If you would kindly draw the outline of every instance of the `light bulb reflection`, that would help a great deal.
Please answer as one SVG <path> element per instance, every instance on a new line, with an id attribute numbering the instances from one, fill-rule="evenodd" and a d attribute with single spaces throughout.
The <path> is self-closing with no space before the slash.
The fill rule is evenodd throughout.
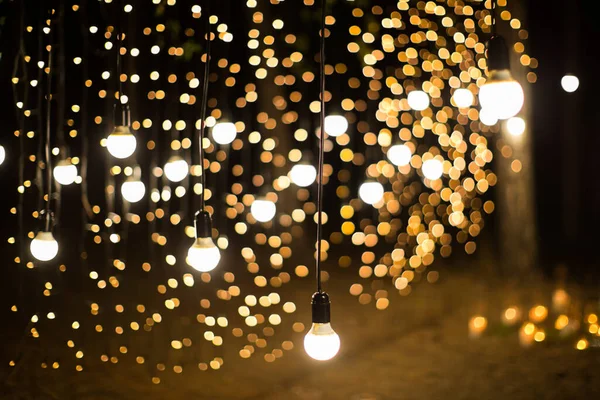
<path id="1" fill-rule="evenodd" d="M 394 145 L 389 148 L 387 152 L 387 157 L 394 165 L 399 166 L 403 166 L 408 165 L 410 161 L 412 156 L 412 151 L 408 146 L 404 145 Z"/>
<path id="2" fill-rule="evenodd" d="M 40 231 L 32 241 L 30 245 L 30 249 L 31 253 L 37 260 L 42 261 L 49 261 L 55 258 L 58 252 L 58 243 L 53 236 L 51 232 Z"/>
<path id="3" fill-rule="evenodd" d="M 438 179 L 442 176 L 443 172 L 443 166 L 442 162 L 436 159 L 429 159 L 424 162 L 422 166 L 422 171 L 424 175 L 427 179 L 434 180 Z"/>
<path id="4" fill-rule="evenodd" d="M 407 98 L 409 106 L 414 110 L 418 111 L 422 111 L 428 108 L 430 103 L 429 96 L 424 92 L 420 90 L 413 90 L 408 94 Z"/>
<path id="5" fill-rule="evenodd" d="M 210 237 L 196 239 L 194 243 L 188 250 L 186 261 L 191 267 L 200 272 L 209 272 L 216 268 L 221 258 L 219 249 L 218 248 Z"/>
<path id="6" fill-rule="evenodd" d="M 272 201 L 268 200 L 255 200 L 251 206 L 251 214 L 257 221 L 262 222 L 267 222 L 273 219 L 275 215 L 276 211 L 276 206 Z"/>
<path id="7" fill-rule="evenodd" d="M 325 132 L 329 135 L 335 137 L 339 136 L 345 133 L 348 129 L 348 122 L 344 116 L 338 115 L 330 115 L 325 117 Z"/>
<path id="8" fill-rule="evenodd" d="M 67 160 L 61 160 L 56 165 L 53 170 L 53 175 L 56 181 L 62 185 L 69 185 L 73 183 L 77 177 L 77 167 Z"/>
<path id="9" fill-rule="evenodd" d="M 113 132 L 108 136 L 106 145 L 109 152 L 114 158 L 123 159 L 130 157 L 134 153 L 137 144 L 135 136 L 131 132 L 128 126 L 116 126 Z"/>
<path id="10" fill-rule="evenodd" d="M 374 204 L 380 201 L 383 197 L 384 193 L 384 189 L 381 183 L 374 181 L 370 182 L 366 182 L 361 185 L 359 189 L 359 195 L 362 200 L 363 201 L 368 204 Z"/>
<path id="11" fill-rule="evenodd" d="M 212 129 L 212 135 L 215 142 L 222 145 L 226 145 L 232 143 L 235 138 L 237 134 L 237 130 L 235 124 L 230 122 L 218 122 Z"/>
<path id="12" fill-rule="evenodd" d="M 312 358 L 319 361 L 324 361 L 329 360 L 336 356 L 340 348 L 340 339 L 336 332 L 332 328 L 330 323 L 313 323 L 311 328 L 304 338 L 304 348 L 307 354 Z"/>
<path id="13" fill-rule="evenodd" d="M 186 178 L 188 174 L 189 169 L 189 165 L 185 160 L 178 156 L 172 156 L 165 165 L 164 171 L 165 175 L 169 181 L 174 182 L 179 182 Z"/>
<path id="14" fill-rule="evenodd" d="M 135 203 L 140 201 L 144 197 L 145 193 L 145 187 L 144 183 L 138 180 L 132 179 L 123 183 L 121 187 L 121 193 L 124 199 L 130 203 Z"/>
<path id="15" fill-rule="evenodd" d="M 306 164 L 295 164 L 290 171 L 290 177 L 293 183 L 301 187 L 306 187 L 311 185 L 315 181 L 317 174 L 317 172 L 314 166 Z"/>

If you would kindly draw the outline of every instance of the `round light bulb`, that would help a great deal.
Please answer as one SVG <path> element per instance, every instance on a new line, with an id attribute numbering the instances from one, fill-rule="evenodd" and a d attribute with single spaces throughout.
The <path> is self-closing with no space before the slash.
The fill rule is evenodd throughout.
<path id="1" fill-rule="evenodd" d="M 144 183 L 138 180 L 128 180 L 122 184 L 121 188 L 121 192 L 124 199 L 130 203 L 135 203 L 139 201 L 144 197 L 145 191 L 145 187 Z"/>
<path id="2" fill-rule="evenodd" d="M 235 124 L 230 122 L 218 122 L 212 129 L 212 135 L 215 142 L 222 145 L 226 145 L 232 143 L 235 138 L 237 134 L 237 130 Z"/>
<path id="3" fill-rule="evenodd" d="M 340 347 L 340 339 L 336 332 L 332 328 L 330 323 L 313 323 L 311 328 L 304 338 L 304 348 L 307 354 L 312 358 L 319 361 L 324 361 L 332 359 L 338 352 Z"/>
<path id="4" fill-rule="evenodd" d="M 251 206 L 251 214 L 257 221 L 262 222 L 267 222 L 273 219 L 275 215 L 276 211 L 276 206 L 272 201 L 268 200 L 255 200 Z"/>
<path id="5" fill-rule="evenodd" d="M 513 117 L 509 119 L 508 118 L 506 125 L 507 131 L 513 136 L 521 136 L 524 132 L 526 127 L 526 123 L 525 122 L 522 118 L 518 117 Z"/>
<path id="6" fill-rule="evenodd" d="M 189 165 L 185 160 L 178 156 L 172 156 L 165 165 L 164 170 L 165 175 L 169 181 L 174 182 L 179 182 L 186 178 L 188 174 L 189 170 Z"/>
<path id="7" fill-rule="evenodd" d="M 429 106 L 430 101 L 428 94 L 420 90 L 414 90 L 409 93 L 407 98 L 409 106 L 414 110 L 419 111 L 426 110 Z"/>
<path id="8" fill-rule="evenodd" d="M 479 99 L 482 109 L 487 109 L 494 113 L 497 118 L 502 120 L 510 118 L 519 113 L 524 103 L 524 93 L 520 84 L 513 79 L 509 70 L 494 70 L 487 81 L 481 88 L 479 94 Z"/>
<path id="9" fill-rule="evenodd" d="M 0 165 L 4 162 L 6 154 L 5 148 L 4 147 L 0 145 Z"/>
<path id="10" fill-rule="evenodd" d="M 394 165 L 399 166 L 403 166 L 408 165 L 410 161 L 412 156 L 412 151 L 408 146 L 401 144 L 403 145 L 395 145 L 390 147 L 387 152 L 387 157 Z"/>
<path id="11" fill-rule="evenodd" d="M 436 159 L 429 159 L 424 162 L 422 166 L 422 170 L 424 175 L 427 179 L 434 180 L 438 179 L 442 176 L 443 172 L 443 166 L 442 162 Z"/>
<path id="12" fill-rule="evenodd" d="M 290 177 L 293 183 L 301 187 L 306 187 L 311 185 L 315 181 L 317 174 L 317 172 L 314 166 L 307 164 L 295 164 L 290 171 Z"/>
<path id="13" fill-rule="evenodd" d="M 53 236 L 51 232 L 40 231 L 32 241 L 30 245 L 30 249 L 31 253 L 37 260 L 42 261 L 49 261 L 55 258 L 58 252 L 58 243 Z"/>
<path id="14" fill-rule="evenodd" d="M 561 80 L 561 85 L 564 91 L 571 93 L 574 92 L 578 89 L 579 85 L 579 80 L 577 76 L 570 74 L 566 74 L 568 75 L 563 76 Z"/>
<path id="15" fill-rule="evenodd" d="M 490 109 L 482 108 L 479 113 L 479 118 L 482 123 L 488 126 L 494 126 L 498 121 L 498 119 L 494 112 L 493 113 Z"/>
<path id="16" fill-rule="evenodd" d="M 108 136 L 106 144 L 109 152 L 114 158 L 123 159 L 130 157 L 134 152 L 136 148 L 136 138 L 131 132 L 128 126 L 116 126 L 113 132 Z"/>
<path id="17" fill-rule="evenodd" d="M 188 250 L 186 260 L 187 264 L 194 268 L 196 270 L 202 272 L 208 272 L 213 270 L 218 264 L 221 258 L 219 249 L 218 248 L 210 237 L 196 239 L 194 243 Z"/>
<path id="18" fill-rule="evenodd" d="M 55 179 L 59 184 L 64 185 L 69 185 L 73 183 L 77 177 L 77 167 L 67 160 L 61 160 L 56 165 L 53 170 L 53 175 Z"/>
<path id="19" fill-rule="evenodd" d="M 340 115 L 330 115 L 325 117 L 325 132 L 329 135 L 335 137 L 339 136 L 345 133 L 348 129 L 348 122 L 344 116 Z"/>
<path id="20" fill-rule="evenodd" d="M 359 195 L 363 202 L 371 205 L 376 203 L 380 201 L 383 197 L 384 193 L 384 189 L 381 183 L 374 181 L 369 182 L 365 182 L 360 186 L 359 191 Z"/>
<path id="21" fill-rule="evenodd" d="M 474 98 L 473 93 L 469 90 L 465 88 L 458 88 L 454 93 L 452 97 L 457 107 L 463 108 L 469 107 L 473 104 Z"/>

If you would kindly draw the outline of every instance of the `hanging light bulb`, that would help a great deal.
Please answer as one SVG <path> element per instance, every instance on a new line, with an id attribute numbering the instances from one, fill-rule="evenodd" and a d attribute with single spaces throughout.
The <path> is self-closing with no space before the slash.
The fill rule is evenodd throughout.
<path id="1" fill-rule="evenodd" d="M 4 147 L 0 145 L 0 165 L 4 162 L 6 154 L 5 148 Z"/>
<path id="2" fill-rule="evenodd" d="M 186 261 L 191 267 L 200 272 L 208 272 L 213 270 L 218 264 L 221 258 L 219 249 L 212 240 L 212 221 L 209 213 L 205 211 L 200 211 L 196 213 L 194 222 L 196 234 L 195 240 L 193 244 L 188 250 Z"/>
<path id="3" fill-rule="evenodd" d="M 363 201 L 368 204 L 374 204 L 380 201 L 383 197 L 384 193 L 384 189 L 381 183 L 374 181 L 367 181 L 362 184 L 359 189 L 359 195 L 362 200 Z"/>
<path id="4" fill-rule="evenodd" d="M 58 252 L 58 243 L 55 239 L 50 231 L 39 231 L 35 237 L 30 244 L 30 249 L 31 253 L 37 260 L 42 261 L 49 261 L 55 258 Z"/>
<path id="5" fill-rule="evenodd" d="M 458 88 L 454 93 L 452 97 L 457 107 L 462 108 L 470 107 L 473 103 L 474 97 L 473 93 L 469 90 L 465 88 Z"/>
<path id="6" fill-rule="evenodd" d="M 130 203 L 135 203 L 139 201 L 144 197 L 145 191 L 145 187 L 144 183 L 137 178 L 132 177 L 127 179 L 127 181 L 122 184 L 121 189 L 121 193 L 124 199 Z"/>
<path id="7" fill-rule="evenodd" d="M 135 136 L 131 132 L 129 126 L 115 126 L 113 132 L 108 136 L 106 144 L 109 152 L 114 158 L 123 159 L 130 157 L 135 151 L 137 142 Z"/>
<path id="8" fill-rule="evenodd" d="M 438 179 L 442 176 L 443 172 L 443 166 L 442 162 L 437 159 L 430 159 L 423 162 L 422 169 L 424 175 L 427 179 L 434 180 Z"/>
<path id="9" fill-rule="evenodd" d="M 339 136 L 345 133 L 348 129 L 348 121 L 344 116 L 340 115 L 330 115 L 325 118 L 325 132 L 329 135 L 335 137 Z"/>
<path id="10" fill-rule="evenodd" d="M 237 130 L 235 124 L 230 122 L 218 122 L 212 129 L 212 134 L 213 138 L 218 144 L 225 145 L 232 143 L 235 138 L 237 134 Z"/>
<path id="11" fill-rule="evenodd" d="M 414 110 L 418 111 L 422 111 L 428 108 L 430 103 L 429 96 L 424 92 L 420 90 L 413 90 L 408 94 L 407 98 L 409 106 Z"/>
<path id="12" fill-rule="evenodd" d="M 395 145 L 390 147 L 387 152 L 387 157 L 394 165 L 399 166 L 403 166 L 408 165 L 410 161 L 412 156 L 412 151 L 407 145 L 402 144 L 400 145 Z"/>
<path id="13" fill-rule="evenodd" d="M 59 184 L 64 185 L 69 185 L 73 183 L 77 177 L 77 167 L 68 160 L 61 160 L 56 165 L 53 170 L 53 175 L 55 179 Z"/>
<path id="14" fill-rule="evenodd" d="M 189 165 L 184 159 L 179 156 L 171 156 L 165 165 L 164 170 L 165 175 L 169 181 L 174 182 L 180 182 L 187 177 L 189 170 Z"/>
<path id="15" fill-rule="evenodd" d="M 319 361 L 324 361 L 332 359 L 338 352 L 340 348 L 340 339 L 336 332 L 332 329 L 330 321 L 330 303 L 329 296 L 323 292 L 318 292 L 312 295 L 312 324 L 311 328 L 304 338 L 304 348 L 307 354 L 312 358 Z"/>
<path id="16" fill-rule="evenodd" d="M 524 102 L 524 93 L 520 84 L 513 79 L 510 70 L 510 64 L 507 45 L 503 38 L 498 35 L 493 35 L 487 44 L 488 78 L 485 84 L 480 88 L 479 99 L 482 109 L 487 109 L 494 113 L 497 118 L 502 120 L 510 118 L 518 114 L 522 107 Z"/>
<path id="17" fill-rule="evenodd" d="M 317 174 L 315 167 L 309 164 L 295 164 L 290 171 L 290 177 L 293 183 L 301 187 L 307 187 L 311 185 L 315 181 Z"/>
<path id="18" fill-rule="evenodd" d="M 276 213 L 276 207 L 274 203 L 269 200 L 265 199 L 257 200 L 252 203 L 251 208 L 251 214 L 257 221 L 262 222 L 267 222 L 273 219 Z"/>

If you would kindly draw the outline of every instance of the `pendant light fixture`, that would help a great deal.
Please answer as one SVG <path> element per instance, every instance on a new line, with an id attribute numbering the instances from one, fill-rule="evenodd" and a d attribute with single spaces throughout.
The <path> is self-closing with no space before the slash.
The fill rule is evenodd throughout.
<path id="1" fill-rule="evenodd" d="M 304 340 L 304 347 L 307 354 L 315 360 L 323 361 L 331 359 L 338 353 L 340 346 L 340 338 L 331 326 L 330 313 L 330 300 L 328 294 L 322 290 L 321 279 L 322 222 L 324 153 L 324 135 L 320 134 L 320 139 L 318 166 L 317 205 L 317 235 L 316 268 L 317 290 L 312 297 L 312 325 Z M 320 123 L 322 132 L 325 126 L 325 64 L 326 0 L 322 0 L 321 5 L 320 67 Z"/>
<path id="2" fill-rule="evenodd" d="M 123 84 L 121 80 L 122 70 L 122 42 L 124 38 L 122 19 L 124 11 L 123 5 L 123 1 L 119 0 L 118 5 L 118 21 L 116 29 L 116 36 L 118 43 L 116 60 L 118 99 L 115 100 L 113 120 L 114 126 L 113 132 L 108 136 L 106 145 L 109 152 L 113 157 L 120 159 L 125 159 L 131 156 L 135 151 L 137 144 L 136 138 L 132 133 L 130 129 L 130 110 L 128 102 L 128 98 L 123 92 Z"/>
<path id="3" fill-rule="evenodd" d="M 46 108 L 45 156 L 46 188 L 46 193 L 47 197 L 45 210 L 41 212 L 44 220 L 44 229 L 38 232 L 30 244 L 30 250 L 33 257 L 40 261 L 49 261 L 55 258 L 58 252 L 59 246 L 52 233 L 52 220 L 53 218 L 51 210 L 52 188 L 52 166 L 50 136 L 51 123 L 52 77 L 53 29 L 52 22 L 53 10 L 50 10 L 50 16 L 49 39 L 47 79 Z"/>
<path id="4" fill-rule="evenodd" d="M 524 93 L 521 86 L 512 76 L 510 70 L 510 62 L 508 48 L 505 39 L 500 35 L 496 33 L 497 14 L 497 0 L 493 0 L 492 9 L 492 34 L 488 42 L 486 51 L 487 55 L 488 78 L 485 84 L 480 88 L 479 99 L 483 111 L 487 110 L 497 118 L 502 120 L 510 118 L 518 114 L 522 107 L 524 102 Z"/>
<path id="5" fill-rule="evenodd" d="M 195 239 L 193 244 L 188 250 L 186 261 L 191 267 L 200 272 L 207 272 L 216 268 L 221 258 L 220 253 L 212 238 L 212 223 L 211 216 L 205 209 L 205 201 L 206 179 L 204 165 L 204 152 L 203 143 L 206 127 L 206 117 L 208 93 L 208 84 L 210 68 L 211 54 L 210 2 L 212 0 L 207 0 L 205 9 L 201 11 L 205 15 L 206 53 L 206 58 L 204 67 L 203 78 L 199 139 L 199 147 L 201 174 L 201 180 L 202 192 L 200 198 L 200 209 L 195 215 L 194 225 L 195 229 Z"/>

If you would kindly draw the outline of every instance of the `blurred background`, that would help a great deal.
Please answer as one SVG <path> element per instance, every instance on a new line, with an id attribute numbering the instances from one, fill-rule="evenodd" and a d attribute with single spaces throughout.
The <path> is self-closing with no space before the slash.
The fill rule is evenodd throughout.
<path id="1" fill-rule="evenodd" d="M 497 30 L 509 44 L 512 76 L 524 86 L 525 102 L 516 127 L 507 121 L 482 123 L 477 96 L 485 76 L 484 45 L 491 34 L 491 1 L 328 1 L 326 63 L 327 115 L 343 115 L 349 126 L 341 135 L 325 137 L 324 287 L 332 298 L 332 324 L 342 341 L 340 352 L 332 361 L 316 362 L 303 353 L 303 337 L 310 326 L 310 297 L 314 291 L 316 185 L 298 187 L 290 176 L 292 166 L 302 162 L 316 165 L 319 139 L 318 68 L 320 0 L 255 0 L 211 2 L 212 57 L 209 84 L 206 154 L 207 208 L 213 215 L 213 236 L 223 258 L 215 271 L 200 274 L 185 263 L 185 253 L 193 241 L 192 219 L 201 195 L 198 133 L 205 50 L 206 1 L 161 0 L 63 1 L 4 0 L 0 2 L 0 82 L 5 159 L 0 168 L 2 188 L 2 247 L 0 395 L 16 399 L 116 399 L 184 397 L 215 399 L 430 399 L 515 398 L 571 399 L 600 394 L 598 370 L 599 255 L 593 250 L 599 224 L 600 189 L 593 174 L 599 140 L 593 121 L 596 113 L 597 8 L 587 2 L 497 0 Z M 29 242 L 42 227 L 39 212 L 46 205 L 44 143 L 48 44 L 53 43 L 51 131 L 52 163 L 67 160 L 78 168 L 72 185 L 53 184 L 54 233 L 61 248 L 55 260 L 41 264 L 30 255 Z M 113 107 L 118 93 L 116 27 L 124 31 L 121 81 L 128 99 L 137 147 L 134 156 L 120 161 L 107 154 L 106 139 L 113 128 Z M 138 165 L 145 194 L 138 203 L 125 200 L 120 186 L 134 175 Z M 189 174 L 180 182 L 168 181 L 163 167 L 175 154 L 189 163 Z M 249 209 L 258 197 L 276 204 L 276 216 L 262 224 Z M 364 181 L 380 182 L 386 193 L 371 205 L 358 192 Z M 410 164 L 394 165 L 387 151 L 401 142 L 411 149 Z M 223 144 L 213 129 L 218 122 L 235 122 L 235 139 Z M 431 180 L 422 170 L 426 159 L 443 161 L 444 176 Z M 420 112 L 406 99 L 414 89 L 427 92 L 430 105 Z M 475 99 L 469 107 L 458 107 L 453 95 L 459 87 L 470 90 Z M 565 74 L 579 78 L 577 87 L 563 83 Z"/>

